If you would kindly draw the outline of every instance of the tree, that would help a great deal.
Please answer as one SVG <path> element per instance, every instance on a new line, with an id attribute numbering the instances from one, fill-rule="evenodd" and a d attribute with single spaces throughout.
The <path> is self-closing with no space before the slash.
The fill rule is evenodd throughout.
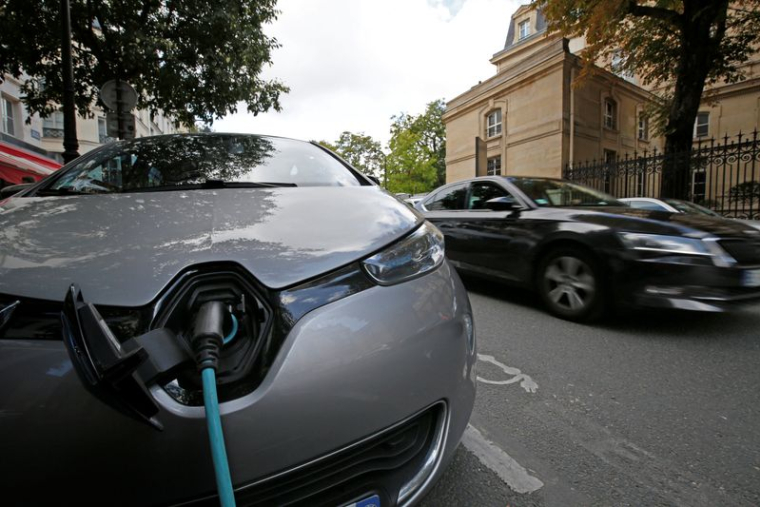
<path id="1" fill-rule="evenodd" d="M 271 109 L 280 110 L 279 96 L 289 89 L 277 80 L 265 80 L 260 77 L 261 70 L 271 62 L 271 51 L 279 46 L 276 40 L 263 34 L 262 26 L 276 19 L 275 0 L 106 0 L 71 0 L 73 59 L 77 107 L 81 115 L 87 116 L 98 98 L 98 90 L 105 81 L 117 78 L 129 82 L 139 93 L 138 107 L 147 108 L 154 113 L 161 111 L 188 125 L 198 120 L 208 123 L 226 114 L 236 112 L 238 102 L 245 102 L 248 111 L 256 114 Z M 29 77 L 22 87 L 23 99 L 30 112 L 49 116 L 61 102 L 63 93 L 61 69 L 59 0 L 4 0 L 0 6 L 0 75 L 9 74 L 17 78 Z"/>
<path id="2" fill-rule="evenodd" d="M 427 104 L 425 111 L 417 116 L 402 113 L 392 118 L 390 147 L 390 154 L 388 158 L 388 188 L 396 192 L 418 193 L 428 191 L 445 183 L 446 174 L 445 158 L 446 146 L 445 127 L 442 121 L 442 115 L 445 110 L 444 100 L 437 100 Z"/>
<path id="3" fill-rule="evenodd" d="M 376 141 L 370 136 L 363 133 L 355 134 L 345 130 L 334 144 L 326 141 L 319 141 L 319 144 L 333 151 L 339 155 L 355 168 L 368 175 L 378 177 L 382 176 L 385 157 L 380 143 Z"/>
<path id="4" fill-rule="evenodd" d="M 729 193 L 729 202 L 735 203 L 736 202 L 740 203 L 748 201 L 760 201 L 760 183 L 753 181 L 746 181 L 730 188 Z"/>
<path id="5" fill-rule="evenodd" d="M 705 86 L 721 82 L 736 82 L 743 78 L 741 64 L 747 61 L 760 41 L 760 0 L 733 2 L 726 0 L 660 0 L 654 1 L 622 0 L 541 0 L 535 3 L 542 8 L 552 30 L 557 30 L 567 37 L 585 36 L 586 46 L 583 52 L 584 74 L 588 75 L 595 63 L 606 61 L 620 70 L 635 72 L 642 78 L 644 84 L 664 88 L 659 111 L 655 116 L 656 124 L 665 135 L 665 153 L 688 153 L 691 149 L 694 124 Z M 663 195 L 684 197 L 686 185 L 676 186 L 681 171 L 688 168 L 689 156 L 669 158 L 663 173 Z"/>
<path id="6" fill-rule="evenodd" d="M 445 183 L 445 153 L 446 149 L 445 128 L 442 121 L 445 105 L 442 99 L 427 103 L 425 111 L 417 116 L 402 113 L 392 117 L 391 134 L 387 155 L 383 150 L 381 145 L 370 136 L 360 133 L 343 132 L 336 142 L 319 141 L 319 144 L 337 153 L 353 166 L 366 174 L 382 179 L 386 188 L 393 192 L 415 193 L 426 192 Z"/>
<path id="7" fill-rule="evenodd" d="M 444 100 L 441 99 L 428 103 L 424 113 L 414 118 L 411 124 L 411 129 L 415 132 L 419 134 L 420 141 L 432 158 L 436 173 L 436 178 L 435 185 L 437 186 L 445 184 L 446 178 L 446 165 L 445 161 L 446 147 L 446 141 L 445 126 L 442 120 L 442 116 L 445 111 L 445 105 Z"/>
<path id="8" fill-rule="evenodd" d="M 396 193 L 402 192 L 411 194 L 429 191 L 437 186 L 436 157 L 429 150 L 422 133 L 415 126 L 415 118 L 403 113 L 393 118 L 393 123 L 391 127 L 391 138 L 389 142 L 389 154 L 386 160 L 387 178 L 387 190 Z"/>

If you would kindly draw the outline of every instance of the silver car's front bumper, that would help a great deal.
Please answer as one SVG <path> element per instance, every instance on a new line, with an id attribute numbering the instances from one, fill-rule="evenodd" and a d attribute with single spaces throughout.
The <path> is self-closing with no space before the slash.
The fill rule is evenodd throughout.
<path id="1" fill-rule="evenodd" d="M 315 310 L 301 319 L 289 334 L 263 383 L 250 395 L 220 405 L 233 481 L 237 489 L 282 474 L 377 434 L 439 402 L 445 403 L 446 417 L 440 450 L 412 491 L 406 491 L 405 503 L 413 503 L 430 487 L 452 455 L 467 424 L 474 401 L 474 343 L 468 339 L 470 308 L 465 290 L 448 263 L 429 275 L 395 286 L 374 287 Z M 0 390 L 0 432 L 9 437 L 2 439 L 0 472 L 17 491 L 26 491 L 23 503 L 37 503 L 34 498 L 48 498 L 52 488 L 59 499 L 99 500 L 114 506 L 178 503 L 204 498 L 215 493 L 214 476 L 207 442 L 203 408 L 180 405 L 158 387 L 151 390 L 161 406 L 164 432 L 157 432 L 118 414 L 86 393 L 76 377 L 60 342 L 0 341 L 0 383 L 14 388 Z M 48 492 L 38 487 L 43 476 Z M 130 487 L 123 487 L 126 473 Z"/>

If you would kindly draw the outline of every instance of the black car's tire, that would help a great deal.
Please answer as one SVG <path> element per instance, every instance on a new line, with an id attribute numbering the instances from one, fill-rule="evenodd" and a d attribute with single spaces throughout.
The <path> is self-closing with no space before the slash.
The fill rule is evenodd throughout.
<path id="1" fill-rule="evenodd" d="M 549 312 L 556 316 L 569 320 L 589 322 L 601 318 L 605 311 L 607 290 L 599 262 L 590 254 L 580 248 L 570 247 L 562 247 L 547 254 L 540 260 L 536 274 L 536 286 L 541 297 Z"/>

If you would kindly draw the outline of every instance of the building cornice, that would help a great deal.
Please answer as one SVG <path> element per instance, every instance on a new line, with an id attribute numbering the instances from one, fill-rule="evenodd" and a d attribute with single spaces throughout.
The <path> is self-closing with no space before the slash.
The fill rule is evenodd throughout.
<path id="1" fill-rule="evenodd" d="M 711 88 L 706 88 L 703 94 L 703 100 L 707 102 L 718 101 L 721 99 L 743 94 L 755 90 L 760 90 L 760 76 L 756 76 L 739 82 L 721 85 Z"/>
<path id="2" fill-rule="evenodd" d="M 493 55 L 489 62 L 495 65 L 509 58 L 517 57 L 523 53 L 525 53 L 539 45 L 550 43 L 556 40 L 562 39 L 561 35 L 557 33 L 549 33 L 543 30 L 542 32 L 536 33 L 524 39 L 517 44 L 499 51 Z"/>
<path id="3" fill-rule="evenodd" d="M 563 64 L 567 54 L 564 50 L 564 45 L 560 39 L 535 53 L 532 58 L 524 60 L 509 69 L 494 76 L 482 82 L 456 97 L 447 103 L 447 110 L 443 116 L 444 122 L 470 109 L 478 104 L 485 95 L 490 94 L 497 89 L 501 92 L 508 88 L 522 84 L 528 76 L 533 77 Z"/>
<path id="4" fill-rule="evenodd" d="M 640 86 L 630 82 L 623 78 L 605 69 L 597 66 L 594 74 L 587 79 L 593 80 L 604 80 L 617 90 L 623 90 L 632 95 L 644 101 L 653 101 L 657 100 L 656 94 Z M 582 69 L 583 64 L 580 57 L 573 54 L 569 54 L 569 61 L 578 70 Z M 578 86 L 583 87 L 582 83 Z"/>

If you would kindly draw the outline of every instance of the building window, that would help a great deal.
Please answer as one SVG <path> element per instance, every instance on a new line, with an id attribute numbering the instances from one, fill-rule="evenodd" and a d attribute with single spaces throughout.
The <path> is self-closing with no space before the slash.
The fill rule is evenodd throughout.
<path id="1" fill-rule="evenodd" d="M 644 115 L 640 113 L 638 120 L 638 139 L 646 142 L 649 138 L 648 125 L 648 118 Z"/>
<path id="2" fill-rule="evenodd" d="M 706 193 L 706 184 L 707 182 L 705 169 L 695 170 L 692 174 L 692 180 L 691 197 L 693 202 L 697 203 L 701 203 L 705 201 Z"/>
<path id="3" fill-rule="evenodd" d="M 518 24 L 518 40 L 524 39 L 530 35 L 530 20 L 526 20 L 521 22 Z"/>
<path id="4" fill-rule="evenodd" d="M 63 138 L 63 126 L 64 122 L 63 117 L 63 112 L 58 111 L 43 119 L 43 137 L 54 138 Z"/>
<path id="5" fill-rule="evenodd" d="M 617 104 L 613 99 L 607 98 L 604 102 L 604 125 L 605 127 L 613 130 L 617 129 Z"/>
<path id="6" fill-rule="evenodd" d="M 501 156 L 492 157 L 487 159 L 487 175 L 492 176 L 501 175 Z"/>
<path id="7" fill-rule="evenodd" d="M 708 136 L 709 132 L 709 112 L 699 112 L 695 121 L 694 130 L 694 137 L 704 137 Z"/>
<path id="8" fill-rule="evenodd" d="M 488 138 L 500 135 L 502 132 L 502 111 L 497 109 L 487 115 L 487 136 Z"/>
<path id="9" fill-rule="evenodd" d="M 15 103 L 8 99 L 3 96 L 2 101 L 2 131 L 7 134 L 11 136 L 15 136 L 15 113 L 14 109 Z"/>

